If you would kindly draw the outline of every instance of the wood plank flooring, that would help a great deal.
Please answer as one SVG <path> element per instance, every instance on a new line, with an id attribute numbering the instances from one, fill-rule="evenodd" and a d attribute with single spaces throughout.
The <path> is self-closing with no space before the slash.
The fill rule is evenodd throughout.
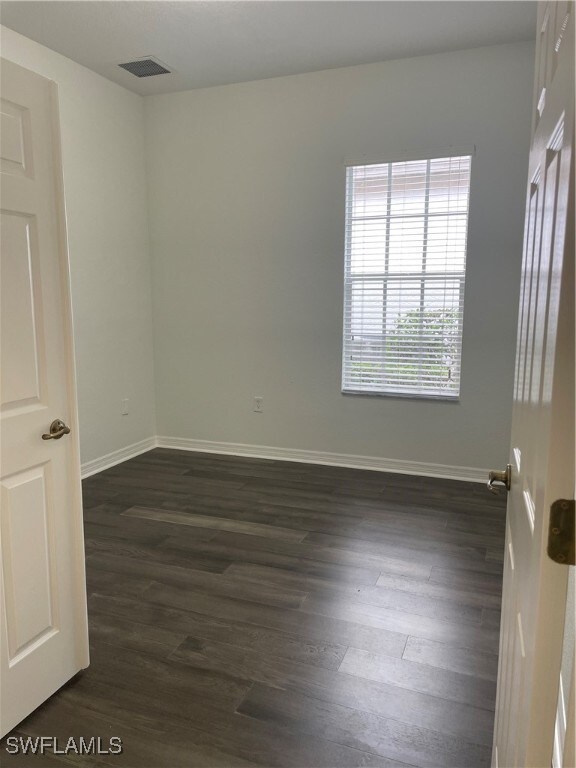
<path id="1" fill-rule="evenodd" d="M 471 768 L 490 765 L 496 683 L 505 499 L 489 495 L 483 485 L 338 468 L 156 449 L 83 481 L 92 665 L 25 720 L 12 735 L 52 735 L 64 742 L 70 736 L 120 736 L 125 749 L 122 755 L 79 757 L 21 757 L 2 754 L 2 766 L 114 765 L 141 768 L 219 768 L 257 766 L 289 768 L 427 766 Z"/>

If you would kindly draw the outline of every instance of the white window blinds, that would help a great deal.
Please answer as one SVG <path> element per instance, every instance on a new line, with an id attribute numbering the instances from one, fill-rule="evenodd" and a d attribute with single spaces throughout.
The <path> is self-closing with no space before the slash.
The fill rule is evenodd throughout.
<path id="1" fill-rule="evenodd" d="M 343 392 L 372 393 L 432 397 L 457 397 L 459 393 L 467 228 L 471 156 L 462 156 L 347 167 L 343 374 Z"/>

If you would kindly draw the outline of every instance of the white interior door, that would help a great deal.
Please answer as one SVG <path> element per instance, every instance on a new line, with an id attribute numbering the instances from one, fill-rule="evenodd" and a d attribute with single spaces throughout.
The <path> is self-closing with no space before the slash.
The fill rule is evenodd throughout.
<path id="1" fill-rule="evenodd" d="M 4 735 L 88 663 L 87 628 L 79 454 L 69 284 L 58 125 L 56 84 L 3 59 L 1 63 L 0 203 L 1 207 L 1 450 L 0 477 L 1 495 L 0 540 L 2 591 L 0 603 L 1 623 L 1 693 L 0 730 Z M 62 419 L 71 430 L 60 439 L 42 439 L 55 419 Z"/>
<path id="2" fill-rule="evenodd" d="M 564 630 L 569 566 L 555 563 L 546 555 L 550 507 L 556 499 L 574 499 L 574 190 L 573 179 L 574 111 L 574 10 L 572 2 L 550 2 L 539 5 L 533 130 L 529 169 L 514 400 L 511 457 L 511 487 L 508 501 L 500 657 L 493 765 L 508 768 L 524 766 L 550 767 L 552 759 Z"/>

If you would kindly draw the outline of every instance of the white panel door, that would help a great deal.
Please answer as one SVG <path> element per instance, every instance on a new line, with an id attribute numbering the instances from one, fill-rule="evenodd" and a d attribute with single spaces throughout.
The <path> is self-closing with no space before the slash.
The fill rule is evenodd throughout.
<path id="1" fill-rule="evenodd" d="M 87 624 L 78 435 L 68 268 L 55 83 L 9 62 L 1 59 L 0 191 L 1 373 L 0 547 L 2 591 L 0 603 L 1 689 L 0 732 L 4 735 L 88 663 Z M 55 419 L 64 421 L 71 431 L 58 439 L 42 439 Z"/>
<path id="2" fill-rule="evenodd" d="M 550 507 L 555 500 L 574 498 L 574 180 L 574 6 L 568 2 L 550 2 L 539 5 L 533 133 L 530 155 L 515 382 L 511 456 L 511 487 L 508 501 L 500 657 L 493 765 L 508 768 L 551 766 L 566 607 L 568 565 L 559 565 L 546 556 Z"/>

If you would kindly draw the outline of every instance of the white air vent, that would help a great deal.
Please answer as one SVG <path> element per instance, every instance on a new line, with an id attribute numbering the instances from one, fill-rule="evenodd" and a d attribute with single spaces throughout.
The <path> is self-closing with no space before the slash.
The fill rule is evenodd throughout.
<path id="1" fill-rule="evenodd" d="M 169 69 L 158 61 L 151 57 L 143 58 L 124 63 L 119 64 L 119 66 L 139 78 L 148 77 L 172 73 Z"/>

